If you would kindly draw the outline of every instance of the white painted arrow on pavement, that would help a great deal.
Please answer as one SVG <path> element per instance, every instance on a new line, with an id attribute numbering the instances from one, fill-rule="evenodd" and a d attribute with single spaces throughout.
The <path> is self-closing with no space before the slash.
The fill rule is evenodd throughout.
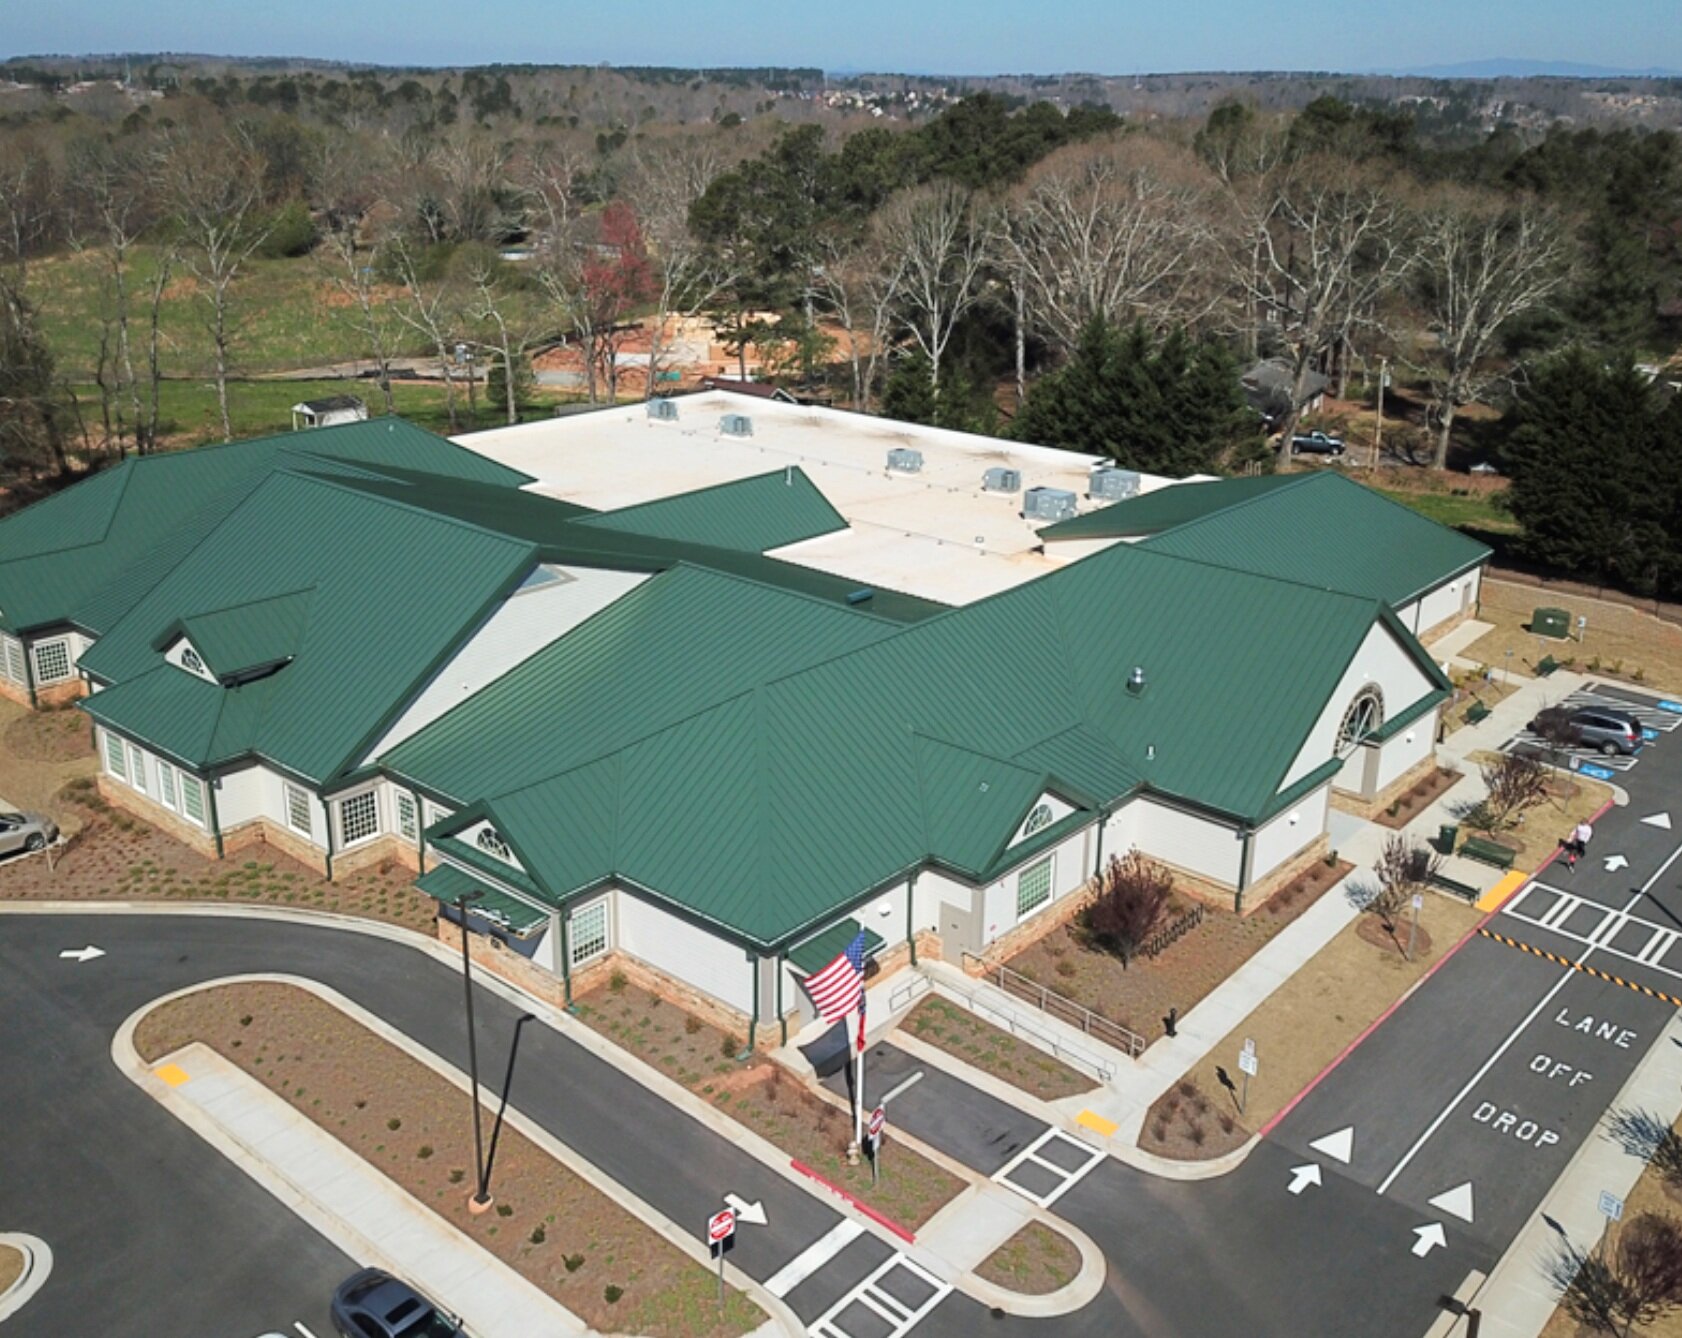
<path id="1" fill-rule="evenodd" d="M 69 959 L 81 962 L 85 962 L 106 955 L 104 950 L 91 944 L 79 949 L 62 950 L 59 955 L 61 959 Z"/>
<path id="2" fill-rule="evenodd" d="M 1457 1217 L 1469 1223 L 1473 1221 L 1473 1190 L 1470 1182 L 1464 1182 L 1428 1200 L 1428 1205 Z"/>
<path id="3" fill-rule="evenodd" d="M 1309 1148 L 1345 1164 L 1350 1162 L 1353 1148 L 1354 1130 L 1351 1125 L 1331 1133 L 1309 1143 Z"/>
<path id="4" fill-rule="evenodd" d="M 1417 1239 L 1411 1251 L 1416 1257 L 1424 1257 L 1434 1248 L 1446 1246 L 1446 1236 L 1441 1223 L 1432 1223 L 1413 1229 Z"/>
<path id="5" fill-rule="evenodd" d="M 1628 859 L 1621 854 L 1606 856 L 1604 863 L 1605 871 L 1610 872 L 1628 867 Z"/>
<path id="6" fill-rule="evenodd" d="M 766 1226 L 768 1220 L 762 1201 L 747 1202 L 732 1192 L 724 1196 L 724 1203 L 733 1210 L 738 1223 Z"/>
<path id="7" fill-rule="evenodd" d="M 1322 1174 L 1318 1164 L 1313 1163 L 1292 1168 L 1292 1178 L 1287 1191 L 1293 1195 L 1300 1195 L 1308 1185 L 1318 1186 L 1322 1184 Z"/>
<path id="8" fill-rule="evenodd" d="M 1670 815 L 1667 811 L 1643 817 L 1640 821 L 1644 824 L 1649 825 L 1665 830 L 1670 830 L 1672 826 Z"/>

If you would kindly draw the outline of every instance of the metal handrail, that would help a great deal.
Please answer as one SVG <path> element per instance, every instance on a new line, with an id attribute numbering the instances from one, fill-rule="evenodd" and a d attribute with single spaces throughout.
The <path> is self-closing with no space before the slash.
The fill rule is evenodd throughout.
<path id="1" fill-rule="evenodd" d="M 909 1001 L 928 991 L 931 987 L 932 983 L 927 975 L 921 971 L 913 971 L 908 978 L 902 981 L 889 996 L 889 1012 L 896 1013 Z"/>
<path id="2" fill-rule="evenodd" d="M 982 978 L 992 980 L 1006 994 L 1032 1004 L 1048 1015 L 1080 1027 L 1081 1031 L 1137 1060 L 1147 1047 L 1145 1038 L 1132 1030 L 1105 1017 L 1007 967 L 966 951 L 962 955 L 965 962 L 974 961 L 980 965 Z"/>

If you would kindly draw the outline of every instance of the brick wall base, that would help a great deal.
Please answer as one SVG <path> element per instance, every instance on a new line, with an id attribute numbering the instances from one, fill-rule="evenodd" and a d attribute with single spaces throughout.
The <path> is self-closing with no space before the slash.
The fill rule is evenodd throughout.
<path id="1" fill-rule="evenodd" d="M 1478 609 L 1474 606 L 1458 613 L 1424 631 L 1418 638 L 1427 649 L 1434 643 L 1470 619 L 1476 617 Z"/>
<path id="2" fill-rule="evenodd" d="M 37 689 L 35 703 L 37 710 L 67 705 L 87 695 L 87 685 L 79 677 Z M 23 686 L 0 678 L 0 696 L 25 706 L 30 706 L 29 693 Z"/>
<path id="3" fill-rule="evenodd" d="M 337 853 L 333 860 L 334 881 L 356 871 L 388 863 L 400 865 L 419 874 L 419 855 L 412 844 L 395 835 L 388 834 L 349 850 Z"/>
<path id="4" fill-rule="evenodd" d="M 96 778 L 96 789 L 106 802 L 151 824 L 208 858 L 216 858 L 215 840 L 209 832 L 194 825 L 150 798 L 101 773 Z"/>
<path id="5" fill-rule="evenodd" d="M 223 832 L 224 851 L 227 857 L 259 847 L 270 846 L 325 878 L 327 870 L 325 853 L 297 835 L 264 818 L 258 818 Z"/>
<path id="6" fill-rule="evenodd" d="M 1434 771 L 1439 765 L 1435 756 L 1429 756 L 1410 768 L 1371 799 L 1363 799 L 1356 795 L 1334 791 L 1332 798 L 1333 806 L 1344 812 L 1370 820 L 1387 808 L 1416 783 Z"/>
<path id="7" fill-rule="evenodd" d="M 1008 960 L 1048 935 L 1066 925 L 1092 903 L 1098 889 L 1098 879 L 1092 878 L 986 945 L 981 960 L 969 955 L 961 958 L 961 969 L 973 977 L 983 974 L 987 964 Z M 1176 885 L 1181 881 L 1176 874 Z"/>

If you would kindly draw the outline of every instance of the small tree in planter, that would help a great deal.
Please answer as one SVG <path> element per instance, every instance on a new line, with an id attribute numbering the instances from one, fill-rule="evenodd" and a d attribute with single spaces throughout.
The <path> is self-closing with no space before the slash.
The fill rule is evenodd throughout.
<path id="1" fill-rule="evenodd" d="M 1112 857 L 1101 874 L 1098 892 L 1086 915 L 1087 926 L 1094 940 L 1118 956 L 1126 967 L 1157 926 L 1168 903 L 1172 890 L 1172 878 L 1166 869 L 1146 858 L 1135 848 L 1124 857 Z"/>
<path id="2" fill-rule="evenodd" d="M 1423 891 L 1441 867 L 1441 857 L 1428 847 L 1414 842 L 1405 836 L 1399 834 L 1388 837 L 1374 869 L 1378 885 L 1363 905 L 1363 909 L 1378 916 L 1386 932 L 1395 940 L 1398 917 L 1410 905 L 1413 896 Z"/>
<path id="3" fill-rule="evenodd" d="M 1625 1335 L 1682 1306 L 1682 1229 L 1674 1220 L 1649 1213 L 1635 1218 L 1619 1232 L 1614 1247 L 1593 1254 L 1567 1241 L 1561 1245 L 1549 1269 L 1565 1310 L 1575 1319 L 1594 1330 Z"/>
<path id="4" fill-rule="evenodd" d="M 1517 826 L 1526 811 L 1545 800 L 1548 777 L 1546 768 L 1536 757 L 1512 753 L 1504 753 L 1479 768 L 1489 794 L 1467 816 L 1471 824 L 1488 835 Z"/>

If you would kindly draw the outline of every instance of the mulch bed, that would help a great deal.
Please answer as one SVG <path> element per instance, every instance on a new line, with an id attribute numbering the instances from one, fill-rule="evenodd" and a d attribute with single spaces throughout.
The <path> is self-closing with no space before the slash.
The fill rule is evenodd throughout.
<path id="1" fill-rule="evenodd" d="M 1079 918 L 1051 932 L 1008 961 L 1009 968 L 1144 1037 L 1147 1043 L 1163 1035 L 1170 1007 L 1184 1015 L 1353 868 L 1350 863 L 1317 861 L 1251 915 L 1242 917 L 1222 908 L 1207 907 L 1202 922 L 1154 958 L 1137 957 L 1127 966 L 1116 956 L 1089 943 Z M 1163 922 L 1171 922 L 1183 906 L 1171 907 Z"/>
<path id="2" fill-rule="evenodd" d="M 7 1245 L 0 1245 L 0 1296 L 22 1276 L 25 1258 L 21 1251 Z"/>
<path id="3" fill-rule="evenodd" d="M 29 712 L 11 720 L 0 735 L 0 750 L 24 760 L 34 762 L 65 762 L 92 755 L 89 717 L 74 709 L 59 708 Z"/>
<path id="4" fill-rule="evenodd" d="M 919 1002 L 900 1024 L 910 1034 L 951 1054 L 956 1058 L 1037 1097 L 1049 1101 L 1090 1091 L 1098 1084 L 1076 1070 L 944 998 L 931 996 Z"/>
<path id="5" fill-rule="evenodd" d="M 1208 1094 L 1194 1081 L 1185 1078 L 1150 1107 L 1140 1139 L 1141 1148 L 1172 1159 L 1192 1161 L 1215 1159 L 1242 1146 L 1251 1134 L 1239 1115 L 1237 1093 L 1244 1080 L 1239 1072 L 1228 1074 L 1235 1087 Z"/>
<path id="6" fill-rule="evenodd" d="M 1408 945 L 1410 932 L 1408 919 L 1405 913 L 1398 917 L 1393 934 L 1385 928 L 1380 918 L 1373 914 L 1363 915 L 1358 922 L 1356 931 L 1361 940 L 1390 955 L 1404 955 L 1403 950 Z M 1432 949 L 1433 941 L 1427 929 L 1421 924 L 1414 932 L 1412 957 L 1417 958 L 1429 955 Z"/>
<path id="7" fill-rule="evenodd" d="M 778 1063 L 760 1055 L 738 1062 L 745 1038 L 731 1035 L 617 976 L 576 1001 L 580 1020 L 736 1119 L 796 1159 L 909 1230 L 920 1227 L 964 1188 L 964 1182 L 896 1140 L 891 1127 L 884 1137 L 880 1183 L 873 1188 L 867 1159 L 849 1167 L 844 1156 L 852 1134 L 850 1115 L 810 1092 Z"/>
<path id="8" fill-rule="evenodd" d="M 1053 1292 L 1068 1284 L 1078 1275 L 1081 1263 L 1080 1251 L 1068 1238 L 1038 1221 L 1025 1225 L 974 1270 L 984 1280 L 1022 1294 L 1043 1295 Z"/>
<path id="9" fill-rule="evenodd" d="M 150 824 L 102 801 L 90 780 L 72 781 L 60 795 L 61 804 L 80 818 L 83 827 L 51 867 L 44 855 L 0 862 L 0 897 L 30 900 L 102 901 L 189 900 L 235 903 L 259 903 L 348 914 L 393 923 L 431 936 L 436 930 L 436 902 L 413 888 L 414 873 L 396 862 L 359 871 L 334 884 L 270 846 L 254 847 L 219 862 L 205 857 Z"/>
<path id="10" fill-rule="evenodd" d="M 744 1294 L 729 1290 L 723 1315 L 718 1312 L 715 1276 L 509 1126 L 502 1130 L 492 1189 L 496 1208 L 478 1217 L 468 1213 L 473 1146 L 469 1108 L 464 1091 L 308 991 L 274 982 L 218 986 L 162 1005 L 144 1017 L 134 1035 L 138 1052 L 150 1063 L 194 1040 L 203 1042 L 256 1078 L 447 1221 L 578 1315 L 595 1331 L 648 1334 L 653 1338 L 729 1338 L 755 1329 L 766 1317 Z"/>
<path id="11" fill-rule="evenodd" d="M 1462 779 L 1463 773 L 1441 768 L 1437 768 L 1412 786 L 1392 803 L 1376 812 L 1372 818 L 1374 823 L 1397 831 L 1404 827 Z"/>

